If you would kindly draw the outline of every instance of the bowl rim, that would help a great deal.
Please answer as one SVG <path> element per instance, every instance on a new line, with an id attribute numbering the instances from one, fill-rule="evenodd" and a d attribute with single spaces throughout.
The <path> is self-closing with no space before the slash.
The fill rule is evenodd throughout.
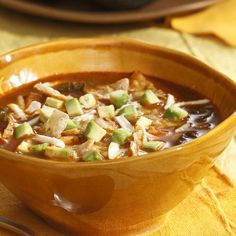
<path id="1" fill-rule="evenodd" d="M 47 49 L 53 49 L 55 53 L 55 45 L 57 50 L 61 50 L 67 46 L 72 50 L 81 46 L 91 47 L 102 46 L 113 46 L 115 45 L 122 48 L 127 47 L 135 49 L 144 50 L 153 53 L 158 53 L 158 55 L 162 54 L 162 56 L 170 56 L 177 57 L 180 64 L 187 62 L 191 63 L 192 69 L 201 68 L 201 74 L 208 73 L 212 74 L 214 79 L 218 78 L 218 81 L 226 83 L 236 93 L 236 83 L 228 77 L 205 63 L 194 57 L 185 53 L 172 49 L 155 45 L 138 40 L 123 38 L 108 37 L 104 38 L 84 38 L 57 40 L 42 43 L 38 43 L 16 49 L 5 53 L 0 56 L 0 70 L 12 63 L 12 61 L 19 60 L 31 55 L 38 54 L 39 51 L 36 49 L 41 49 L 40 54 L 47 52 L 51 52 Z M 171 147 L 162 151 L 150 153 L 137 158 L 137 157 L 122 158 L 113 160 L 108 160 L 93 162 L 68 162 L 44 159 L 17 153 L 0 148 L 0 156 L 4 157 L 4 158 L 28 163 L 41 165 L 47 168 L 65 167 L 82 168 L 86 167 L 90 168 L 96 166 L 103 166 L 141 161 L 147 161 L 154 158 L 165 158 L 170 153 L 182 151 L 184 149 L 189 149 L 219 134 L 224 131 L 226 127 L 230 126 L 232 123 L 236 125 L 236 110 L 233 113 L 219 123 L 218 125 L 202 136 L 197 138 L 194 140 L 187 143 Z M 5 60 L 6 56 L 11 56 L 11 61 Z"/>

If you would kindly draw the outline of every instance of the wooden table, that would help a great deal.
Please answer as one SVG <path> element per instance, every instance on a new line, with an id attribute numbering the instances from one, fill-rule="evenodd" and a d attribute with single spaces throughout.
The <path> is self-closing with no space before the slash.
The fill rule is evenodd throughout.
<path id="1" fill-rule="evenodd" d="M 102 36 L 127 37 L 142 40 L 151 43 L 179 50 L 197 57 L 207 63 L 224 73 L 236 81 L 236 49 L 225 45 L 219 41 L 201 37 L 197 37 L 190 35 L 177 32 L 170 29 L 164 28 L 153 23 L 145 23 L 114 26 L 101 26 L 73 24 L 46 20 L 14 13 L 7 10 L 0 9 L 0 53 L 2 53 L 23 46 L 44 41 L 69 37 L 95 37 Z M 4 187 L 0 185 L 0 215 L 3 214 L 8 217 L 14 219 L 16 214 L 19 214 L 22 221 L 26 220 L 37 229 L 45 223 L 27 211 L 12 194 L 9 193 Z M 46 233 L 41 233 L 36 235 L 63 235 L 46 226 Z M 235 146 L 236 138 L 232 143 L 229 152 L 236 154 Z M 236 171 L 232 174 L 236 181 Z M 8 235 L 6 232 L 4 235 Z"/>

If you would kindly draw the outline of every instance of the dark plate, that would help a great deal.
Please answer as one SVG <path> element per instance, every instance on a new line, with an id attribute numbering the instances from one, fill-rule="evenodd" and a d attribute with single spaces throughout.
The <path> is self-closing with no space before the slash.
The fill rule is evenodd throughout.
<path id="1" fill-rule="evenodd" d="M 100 6 L 92 3 L 94 1 L 86 0 L 40 0 L 0 0 L 0 5 L 7 8 L 34 15 L 61 20 L 76 22 L 93 23 L 106 24 L 115 23 L 134 22 L 154 19 L 166 16 L 172 14 L 176 14 L 183 13 L 194 10 L 200 9 L 223 0 L 159 0 L 153 1 L 139 9 L 122 11 L 110 11 L 102 9 Z"/>

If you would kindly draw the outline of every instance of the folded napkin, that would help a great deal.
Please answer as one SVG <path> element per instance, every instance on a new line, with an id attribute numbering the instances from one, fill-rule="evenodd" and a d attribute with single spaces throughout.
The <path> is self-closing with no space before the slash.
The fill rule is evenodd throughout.
<path id="1" fill-rule="evenodd" d="M 191 14 L 186 16 L 178 17 L 174 17 L 170 19 L 170 23 L 173 28 L 180 31 L 195 34 L 212 34 L 217 36 L 230 45 L 236 47 L 236 0 L 226 0 L 215 5 L 197 13 Z"/>

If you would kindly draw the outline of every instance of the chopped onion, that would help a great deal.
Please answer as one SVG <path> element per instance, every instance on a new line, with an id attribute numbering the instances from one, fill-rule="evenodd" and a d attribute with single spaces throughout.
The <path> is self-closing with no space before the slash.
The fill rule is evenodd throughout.
<path id="1" fill-rule="evenodd" d="M 72 96 L 66 96 L 62 94 L 57 90 L 51 87 L 50 87 L 48 83 L 39 83 L 34 86 L 38 91 L 39 91 L 43 93 L 57 98 L 65 101 L 69 100 L 73 98 Z"/>
<path id="2" fill-rule="evenodd" d="M 116 116 L 115 119 L 117 122 L 121 127 L 122 128 L 129 131 L 130 132 L 132 132 L 134 128 L 133 127 L 129 121 L 122 115 L 118 116 Z"/>
<path id="3" fill-rule="evenodd" d="M 34 140 L 35 140 L 41 143 L 48 143 L 54 145 L 58 147 L 63 148 L 65 147 L 65 143 L 61 140 L 56 138 L 43 135 L 36 134 L 34 138 Z"/>
<path id="4" fill-rule="evenodd" d="M 112 142 L 111 142 L 108 148 L 108 158 L 112 160 L 119 156 L 120 152 L 120 148 L 118 143 Z"/>
<path id="5" fill-rule="evenodd" d="M 18 119 L 19 118 L 21 120 L 26 120 L 27 118 L 27 117 L 23 110 L 16 104 L 11 103 L 11 104 L 6 105 L 14 112 Z"/>
<path id="6" fill-rule="evenodd" d="M 37 116 L 32 119 L 28 121 L 27 122 L 32 126 L 36 125 L 39 121 L 41 119 L 39 118 L 41 117 Z"/>
<path id="7" fill-rule="evenodd" d="M 142 156 L 143 155 L 148 154 L 148 152 L 141 150 L 139 150 L 137 154 L 138 156 Z"/>
<path id="8" fill-rule="evenodd" d="M 175 128 L 175 133 L 186 132 L 184 131 L 189 131 L 189 129 L 191 126 L 191 124 L 189 123 L 187 123 L 183 125 L 176 129 Z"/>
<path id="9" fill-rule="evenodd" d="M 25 104 L 24 97 L 21 95 L 17 97 L 17 101 L 19 106 L 20 106 L 20 108 L 24 110 L 25 108 Z"/>
<path id="10" fill-rule="evenodd" d="M 30 105 L 27 107 L 26 112 L 31 114 L 32 113 L 40 109 L 42 105 L 40 102 L 36 101 L 32 101 Z"/>
<path id="11" fill-rule="evenodd" d="M 168 95 L 167 100 L 165 105 L 164 108 L 164 109 L 168 109 L 169 107 L 175 103 L 175 99 L 173 95 L 169 94 Z"/>
<path id="12" fill-rule="evenodd" d="M 129 102 L 118 109 L 117 109 L 115 113 L 117 114 L 124 108 L 128 106 L 132 105 L 136 108 L 139 108 L 141 105 L 136 101 L 132 102 Z"/>
<path id="13" fill-rule="evenodd" d="M 79 116 L 74 117 L 73 120 L 74 121 L 79 122 L 84 121 L 88 121 L 88 122 L 93 119 L 94 119 L 94 115 L 96 114 L 96 110 L 92 110 L 88 112 Z"/>
<path id="14" fill-rule="evenodd" d="M 104 129 L 108 130 L 112 130 L 116 129 L 116 125 L 115 127 L 114 124 L 110 123 L 110 122 L 105 120 L 101 118 L 96 118 L 95 122 L 101 127 Z"/>
<path id="15" fill-rule="evenodd" d="M 185 106 L 198 105 L 202 105 L 210 103 L 210 100 L 208 99 L 201 99 L 199 100 L 189 101 L 185 101 L 176 103 L 176 105 L 182 107 L 180 106 Z"/>
<path id="16" fill-rule="evenodd" d="M 131 141 L 130 144 L 130 149 L 132 153 L 132 156 L 136 156 L 138 153 L 138 145 L 133 141 Z"/>

